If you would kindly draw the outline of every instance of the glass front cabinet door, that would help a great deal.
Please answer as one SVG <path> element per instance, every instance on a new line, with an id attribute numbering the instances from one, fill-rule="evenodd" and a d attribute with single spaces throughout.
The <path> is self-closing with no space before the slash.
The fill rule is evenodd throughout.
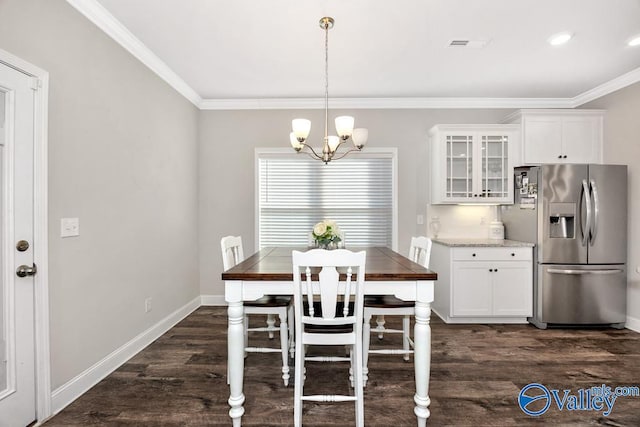
<path id="1" fill-rule="evenodd" d="M 512 161 L 517 145 L 518 127 L 513 125 L 437 125 L 429 131 L 431 163 L 431 204 L 480 203 L 508 204 L 513 202 L 513 166 Z"/>

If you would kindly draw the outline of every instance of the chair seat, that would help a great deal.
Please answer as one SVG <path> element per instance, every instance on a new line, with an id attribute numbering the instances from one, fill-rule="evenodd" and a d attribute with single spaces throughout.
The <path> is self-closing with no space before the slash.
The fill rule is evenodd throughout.
<path id="1" fill-rule="evenodd" d="M 291 301 L 291 296 L 268 295 L 254 301 L 245 301 L 244 304 L 245 306 L 254 307 L 285 307 L 289 305 Z"/>
<path id="2" fill-rule="evenodd" d="M 384 295 L 372 295 L 364 297 L 364 306 L 370 308 L 383 308 L 406 307 L 414 307 L 416 302 L 412 301 L 405 301 L 398 298 L 394 296 Z"/>
<path id="3" fill-rule="evenodd" d="M 305 324 L 305 332 L 312 333 L 349 333 L 353 331 L 353 325 L 321 325 Z M 322 313 L 320 302 L 316 301 L 314 304 L 314 310 L 316 315 L 321 317 Z M 342 313 L 344 302 L 338 301 L 336 307 L 336 313 Z M 303 304 L 303 311 L 305 316 L 309 315 L 308 305 L 305 301 Z M 349 302 L 349 315 L 353 315 L 354 309 L 354 302 Z M 342 316 L 337 316 L 338 318 Z"/>

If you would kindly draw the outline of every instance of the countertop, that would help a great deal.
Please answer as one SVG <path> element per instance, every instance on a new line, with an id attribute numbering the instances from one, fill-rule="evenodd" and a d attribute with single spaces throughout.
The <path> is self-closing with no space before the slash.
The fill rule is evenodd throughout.
<path id="1" fill-rule="evenodd" d="M 455 247 L 531 247 L 536 246 L 532 243 L 510 240 L 484 239 L 454 239 L 436 238 L 432 238 L 432 242 L 446 246 Z"/>

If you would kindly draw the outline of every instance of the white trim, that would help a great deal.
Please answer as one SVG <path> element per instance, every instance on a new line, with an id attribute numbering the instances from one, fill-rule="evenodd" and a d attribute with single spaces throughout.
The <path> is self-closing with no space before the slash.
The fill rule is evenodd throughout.
<path id="1" fill-rule="evenodd" d="M 573 107 L 577 107 L 593 100 L 600 98 L 613 92 L 636 83 L 640 81 L 640 67 L 631 71 L 609 81 L 583 93 L 573 98 Z"/>
<path id="2" fill-rule="evenodd" d="M 39 242 L 34 248 L 34 261 L 38 268 L 38 273 L 34 277 L 35 318 L 36 376 L 36 409 L 37 421 L 41 422 L 51 414 L 50 343 L 49 319 L 48 248 L 48 134 L 48 100 L 49 74 L 44 70 L 5 51 L 0 48 L 0 62 L 26 74 L 38 79 L 39 85 L 35 97 L 34 139 L 34 241 Z"/>
<path id="3" fill-rule="evenodd" d="M 227 306 L 226 300 L 224 295 L 201 295 L 201 303 L 200 301 L 201 306 Z"/>
<path id="4" fill-rule="evenodd" d="M 128 342 L 52 392 L 52 406 L 54 415 L 63 409 L 143 349 L 165 333 L 200 306 L 200 295 L 192 300 Z"/>
<path id="5" fill-rule="evenodd" d="M 417 97 L 415 98 L 337 98 L 329 100 L 329 108 L 334 109 L 449 109 L 468 108 L 472 109 L 501 108 L 507 109 L 516 108 L 571 108 L 575 105 L 573 98 L 467 98 L 445 97 L 439 98 Z M 324 109 L 324 98 L 283 98 L 281 99 L 203 99 L 199 104 L 200 110 L 243 110 L 250 109 L 254 110 L 269 109 Z"/>
<path id="6" fill-rule="evenodd" d="M 384 150 L 390 150 L 392 153 L 392 201 L 393 205 L 392 220 L 392 250 L 398 252 L 398 230 L 399 226 L 398 224 L 399 220 L 398 213 L 398 156 L 397 147 L 392 147 Z"/>
<path id="7" fill-rule="evenodd" d="M 640 319 L 629 316 L 627 316 L 626 321 L 625 327 L 630 330 L 640 333 Z"/>
<path id="8" fill-rule="evenodd" d="M 143 43 L 112 15 L 96 0 L 66 0 L 72 6 L 145 65 L 188 100 L 198 107 L 202 100 L 200 96 L 177 74 L 163 61 L 157 56 Z"/>

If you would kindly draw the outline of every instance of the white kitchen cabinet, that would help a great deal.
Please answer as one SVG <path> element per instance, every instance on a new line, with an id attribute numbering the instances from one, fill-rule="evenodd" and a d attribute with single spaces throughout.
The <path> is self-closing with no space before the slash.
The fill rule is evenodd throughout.
<path id="1" fill-rule="evenodd" d="M 512 157 L 518 142 L 519 127 L 515 125 L 436 125 L 429 131 L 431 162 L 431 204 L 481 203 L 513 203 L 513 166 Z"/>
<path id="2" fill-rule="evenodd" d="M 438 273 L 433 309 L 446 323 L 525 323 L 527 317 L 532 316 L 533 304 L 532 246 L 497 246 L 492 247 L 476 246 L 451 246 L 444 240 L 435 240 L 432 249 L 430 268 Z"/>
<path id="3" fill-rule="evenodd" d="M 603 126 L 604 110 L 547 109 L 534 110 L 530 109 L 516 111 L 505 120 L 509 123 L 518 123 L 521 127 L 522 155 L 519 164 L 567 163 L 602 163 Z"/>

